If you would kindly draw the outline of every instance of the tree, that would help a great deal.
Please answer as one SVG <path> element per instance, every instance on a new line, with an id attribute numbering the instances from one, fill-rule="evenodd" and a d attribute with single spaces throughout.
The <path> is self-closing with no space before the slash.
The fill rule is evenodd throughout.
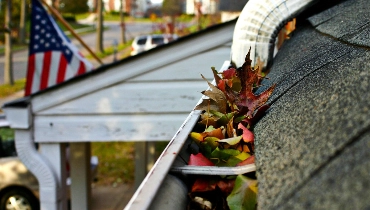
<path id="1" fill-rule="evenodd" d="M 170 16 L 171 20 L 170 29 L 170 33 L 173 33 L 173 31 L 172 31 L 175 25 L 176 16 L 179 16 L 182 12 L 182 6 L 183 1 L 181 0 L 164 0 L 162 4 L 162 13 L 165 15 Z"/>
<path id="2" fill-rule="evenodd" d="M 99 52 L 104 52 L 103 45 L 103 10 L 103 0 L 96 0 L 98 1 L 97 6 L 97 32 L 96 47 L 96 51 Z"/>
<path id="3" fill-rule="evenodd" d="M 26 33 L 25 25 L 26 19 L 26 0 L 21 0 L 20 11 L 20 15 L 19 32 L 19 43 L 23 44 L 25 43 Z"/>
<path id="4" fill-rule="evenodd" d="M 182 0 L 164 0 L 162 4 L 162 10 L 163 14 L 170 16 L 176 16 L 181 14 L 182 12 Z"/>
<path id="5" fill-rule="evenodd" d="M 10 10 L 11 15 L 10 18 L 11 22 L 10 26 L 5 23 L 5 16 L 8 2 L 4 0 L 0 0 L 0 43 L 4 43 L 5 35 L 5 31 L 9 29 L 13 32 L 16 32 L 23 33 L 19 30 L 25 30 L 25 26 L 24 22 L 22 23 L 21 15 L 22 11 L 23 13 L 29 15 L 29 11 L 27 11 L 31 8 L 27 6 L 25 7 L 23 6 L 28 5 L 29 5 L 30 0 L 12 0 L 11 3 L 11 12 Z M 24 34 L 17 35 L 16 33 L 12 33 L 12 36 L 11 36 L 13 43 L 19 40 L 18 38 Z M 27 16 L 23 17 L 22 18 L 28 19 L 27 18 Z M 26 10 L 21 11 L 23 8 Z"/>
<path id="6" fill-rule="evenodd" d="M 13 73 L 12 64 L 12 50 L 11 33 L 10 29 L 11 13 L 11 0 L 6 0 L 7 6 L 6 4 L 5 22 L 5 26 L 8 30 L 8 31 L 5 35 L 5 57 L 4 76 L 4 83 L 7 84 L 13 85 L 14 83 Z"/>
<path id="7" fill-rule="evenodd" d="M 84 13 L 89 11 L 89 6 L 88 8 L 87 0 L 60 0 L 60 6 L 59 10 L 64 13 L 70 13 L 74 15 Z"/>

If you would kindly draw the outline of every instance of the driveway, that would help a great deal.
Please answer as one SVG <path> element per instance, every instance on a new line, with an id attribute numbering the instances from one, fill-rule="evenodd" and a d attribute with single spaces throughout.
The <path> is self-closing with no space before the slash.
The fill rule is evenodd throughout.
<path id="1" fill-rule="evenodd" d="M 92 189 L 91 210 L 122 210 L 126 205 L 130 199 L 134 192 L 134 188 L 133 184 L 122 184 L 124 185 L 119 185 L 115 187 L 111 186 L 94 186 Z"/>

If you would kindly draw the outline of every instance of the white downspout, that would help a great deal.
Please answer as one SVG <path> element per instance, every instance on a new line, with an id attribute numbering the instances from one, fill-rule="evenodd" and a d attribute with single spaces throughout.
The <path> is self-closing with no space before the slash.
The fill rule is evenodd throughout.
<path id="1" fill-rule="evenodd" d="M 263 64 L 262 68 L 265 69 L 271 66 L 274 54 L 276 38 L 279 32 L 290 19 L 295 17 L 302 11 L 318 0 L 249 0 L 243 9 L 239 17 L 235 27 L 231 52 L 231 61 L 236 67 L 240 67 L 244 63 L 245 57 L 251 47 L 251 52 L 252 66 L 254 66 L 259 59 Z"/>
<path id="2" fill-rule="evenodd" d="M 30 108 L 29 106 L 25 108 L 19 108 L 5 107 L 4 110 L 6 117 L 10 124 L 10 127 L 15 129 L 15 144 L 18 156 L 23 163 L 37 178 L 39 183 L 40 203 L 40 210 L 58 210 L 58 201 L 60 196 L 57 176 L 53 170 L 49 162 L 37 151 L 33 138 L 33 134 L 32 117 Z"/>

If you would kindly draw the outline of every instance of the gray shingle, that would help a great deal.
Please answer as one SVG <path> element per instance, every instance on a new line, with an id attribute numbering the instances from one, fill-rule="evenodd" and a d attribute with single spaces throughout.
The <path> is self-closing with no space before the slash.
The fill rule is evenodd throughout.
<path id="1" fill-rule="evenodd" d="M 310 23 L 319 31 L 349 43 L 362 46 L 370 47 L 370 6 L 369 1 L 365 0 L 354 0 L 352 1 L 346 1 L 340 4 L 321 13 L 309 18 Z"/>
<path id="2" fill-rule="evenodd" d="M 291 39 L 287 41 L 275 59 L 269 76 L 270 80 L 264 82 L 267 88 L 271 83 L 276 83 L 277 87 L 269 101 L 271 107 L 268 113 L 255 127 L 257 176 L 259 183 L 259 209 L 265 209 L 312 209 L 332 209 L 350 207 L 357 209 L 369 208 L 368 196 L 370 197 L 369 179 L 370 175 L 369 143 L 370 117 L 370 50 L 361 46 L 349 44 L 332 36 L 327 36 L 308 24 L 296 31 Z M 339 9 L 353 12 L 363 1 L 352 1 L 336 7 L 326 13 L 334 15 L 328 20 L 324 20 L 321 26 L 330 22 L 335 25 L 335 14 L 340 13 Z M 367 35 L 364 31 L 350 32 L 358 40 L 366 40 Z M 326 30 L 335 34 L 343 34 L 331 29 L 329 23 Z M 349 24 L 353 19 L 345 18 L 341 24 Z"/>

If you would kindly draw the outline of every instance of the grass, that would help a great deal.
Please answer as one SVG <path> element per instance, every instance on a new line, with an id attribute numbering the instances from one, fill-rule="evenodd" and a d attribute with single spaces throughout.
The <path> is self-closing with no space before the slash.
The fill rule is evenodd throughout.
<path id="1" fill-rule="evenodd" d="M 97 185 L 114 186 L 127 183 L 133 183 L 134 179 L 135 163 L 135 150 L 134 152 L 135 142 L 93 142 L 91 145 L 91 151 L 92 155 L 96 155 L 99 159 L 98 180 L 95 184 Z M 155 150 L 156 150 L 155 156 L 157 159 L 167 145 L 169 142 L 156 142 Z"/>
<path id="2" fill-rule="evenodd" d="M 16 80 L 13 85 L 6 84 L 0 85 L 0 98 L 3 98 L 8 96 L 19 91 L 23 90 L 25 86 L 26 80 L 25 78 L 17 80 Z"/>
<path id="3" fill-rule="evenodd" d="M 135 162 L 134 157 L 134 142 L 92 142 L 91 147 L 91 151 L 92 155 L 96 155 L 99 159 L 98 177 L 97 185 L 107 185 L 114 186 L 125 183 L 133 183 L 134 179 Z"/>
<path id="4" fill-rule="evenodd" d="M 130 47 L 133 40 L 130 40 L 124 44 L 120 43 L 117 47 L 117 52 L 123 51 L 124 53 L 121 58 L 117 58 L 119 59 L 122 59 L 129 56 L 130 55 L 130 51 L 125 49 L 129 48 L 127 47 Z M 114 54 L 114 50 L 115 51 L 113 46 L 108 47 L 104 48 L 104 52 L 97 52 L 96 54 L 99 58 L 103 58 L 110 55 Z M 94 59 L 92 55 L 91 54 L 88 54 L 84 55 L 87 59 Z"/>
<path id="5" fill-rule="evenodd" d="M 5 140 L 13 140 L 14 138 L 14 130 L 10 128 L 0 128 L 0 136 L 3 140 L 7 141 Z"/>

